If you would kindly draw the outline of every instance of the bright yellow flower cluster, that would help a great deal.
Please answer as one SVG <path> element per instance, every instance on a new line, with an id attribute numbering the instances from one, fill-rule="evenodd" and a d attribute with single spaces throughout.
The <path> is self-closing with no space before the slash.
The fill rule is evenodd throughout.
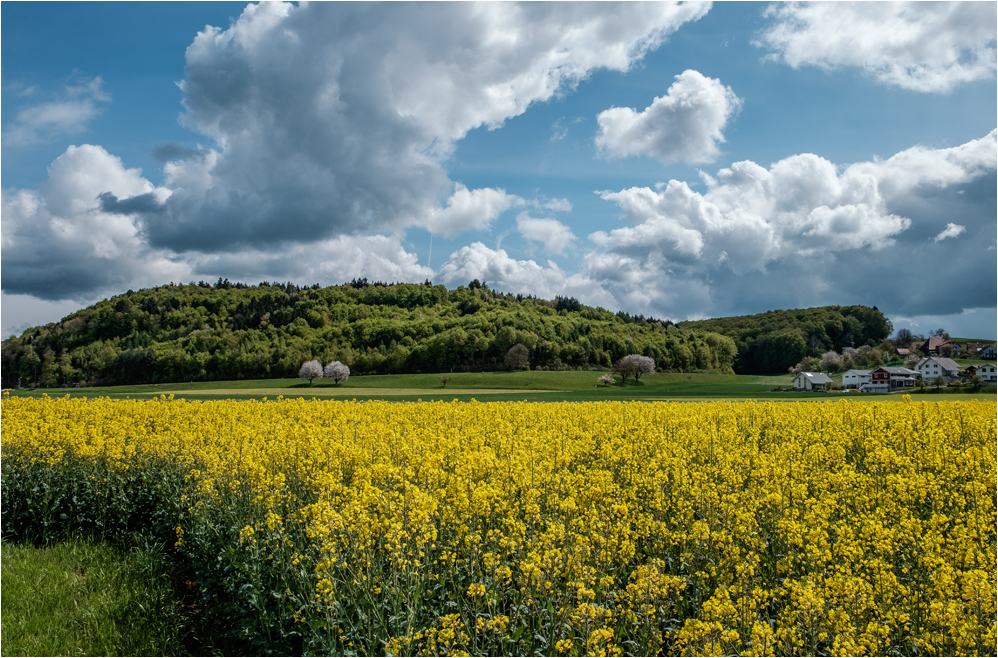
<path id="1" fill-rule="evenodd" d="M 73 467 L 98 482 L 172 465 L 181 483 L 164 498 L 176 507 L 164 530 L 172 546 L 195 565 L 204 591 L 225 590 L 243 606 L 261 645 L 314 653 L 622 655 L 775 655 L 994 654 L 996 650 L 996 407 L 994 402 L 779 402 L 530 404 L 526 403 L 394 403 L 287 400 L 257 402 L 62 400 L 3 399 L 4 488 L 16 473 Z"/>

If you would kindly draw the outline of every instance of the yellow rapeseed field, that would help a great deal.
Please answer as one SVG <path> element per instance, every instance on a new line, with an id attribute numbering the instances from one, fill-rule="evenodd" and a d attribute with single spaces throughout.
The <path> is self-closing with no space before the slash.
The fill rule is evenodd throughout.
<path id="1" fill-rule="evenodd" d="M 2 407 L 3 534 L 6 539 L 55 539 L 76 529 L 108 536 L 143 532 L 167 538 L 205 602 L 232 621 L 231 632 L 262 653 L 438 655 L 819 655 L 993 655 L 996 651 L 996 408 L 995 402 L 904 402 L 524 403 L 399 403 L 289 400 L 222 402 L 84 400 L 3 398 Z"/>

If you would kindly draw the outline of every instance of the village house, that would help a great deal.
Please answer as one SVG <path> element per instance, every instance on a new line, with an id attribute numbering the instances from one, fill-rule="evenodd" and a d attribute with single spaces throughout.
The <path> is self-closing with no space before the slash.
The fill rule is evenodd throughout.
<path id="1" fill-rule="evenodd" d="M 871 381 L 871 370 L 866 370 L 852 369 L 845 372 L 842 377 L 842 384 L 844 389 L 852 389 L 857 388 Z"/>
<path id="2" fill-rule="evenodd" d="M 884 393 L 896 390 L 913 387 L 916 381 L 917 372 L 903 367 L 890 367 L 882 366 L 872 371 L 870 375 L 871 379 L 870 382 L 861 386 L 860 390 L 864 392 L 882 392 Z"/>
<path id="3" fill-rule="evenodd" d="M 987 384 L 998 384 L 998 372 L 996 372 L 996 365 L 992 364 L 982 364 L 984 365 L 969 366 L 965 372 L 968 378 L 976 374 Z"/>
<path id="4" fill-rule="evenodd" d="M 961 366 L 951 359 L 944 357 L 927 357 L 922 359 L 915 365 L 915 369 L 921 376 L 924 382 L 929 383 L 941 376 L 947 382 L 958 380 L 960 376 Z"/>
<path id="5" fill-rule="evenodd" d="M 829 390 L 833 382 L 825 373 L 801 372 L 794 377 L 793 384 L 795 390 L 818 391 L 825 391 Z"/>
<path id="6" fill-rule="evenodd" d="M 927 356 L 941 356 L 943 346 L 949 346 L 951 350 L 951 355 L 958 355 L 961 351 L 959 344 L 948 338 L 934 336 L 927 339 L 918 349 Z"/>
<path id="7" fill-rule="evenodd" d="M 977 355 L 978 358 L 986 360 L 995 359 L 996 357 L 996 349 L 994 344 L 983 346 L 978 352 Z"/>

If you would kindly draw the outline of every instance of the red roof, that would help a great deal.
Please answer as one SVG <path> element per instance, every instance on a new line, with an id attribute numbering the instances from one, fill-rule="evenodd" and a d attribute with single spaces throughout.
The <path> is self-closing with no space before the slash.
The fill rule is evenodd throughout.
<path id="1" fill-rule="evenodd" d="M 951 339 L 942 337 L 930 337 L 926 342 L 922 344 L 922 349 L 930 352 L 933 351 L 938 351 L 941 346 L 947 344 L 956 344 Z"/>

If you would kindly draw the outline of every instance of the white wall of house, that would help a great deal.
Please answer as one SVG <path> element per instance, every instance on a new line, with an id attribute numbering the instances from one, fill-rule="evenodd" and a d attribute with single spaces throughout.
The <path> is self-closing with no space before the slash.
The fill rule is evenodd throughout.
<path id="1" fill-rule="evenodd" d="M 931 382 L 938 377 L 941 377 L 948 382 L 959 378 L 959 366 L 955 369 L 948 367 L 936 357 L 927 357 L 922 359 L 916 364 L 915 369 L 921 376 L 924 382 Z"/>
<path id="2" fill-rule="evenodd" d="M 994 365 L 975 366 L 975 371 L 986 383 L 998 383 L 998 368 Z"/>
<path id="3" fill-rule="evenodd" d="M 846 371 L 843 375 L 842 380 L 843 388 L 857 388 L 865 383 L 869 383 L 871 380 L 871 371 L 865 370 L 858 370 L 854 369 Z"/>
<path id="4" fill-rule="evenodd" d="M 829 390 L 832 383 L 825 373 L 813 373 L 801 372 L 796 375 L 793 381 L 795 390 Z"/>

